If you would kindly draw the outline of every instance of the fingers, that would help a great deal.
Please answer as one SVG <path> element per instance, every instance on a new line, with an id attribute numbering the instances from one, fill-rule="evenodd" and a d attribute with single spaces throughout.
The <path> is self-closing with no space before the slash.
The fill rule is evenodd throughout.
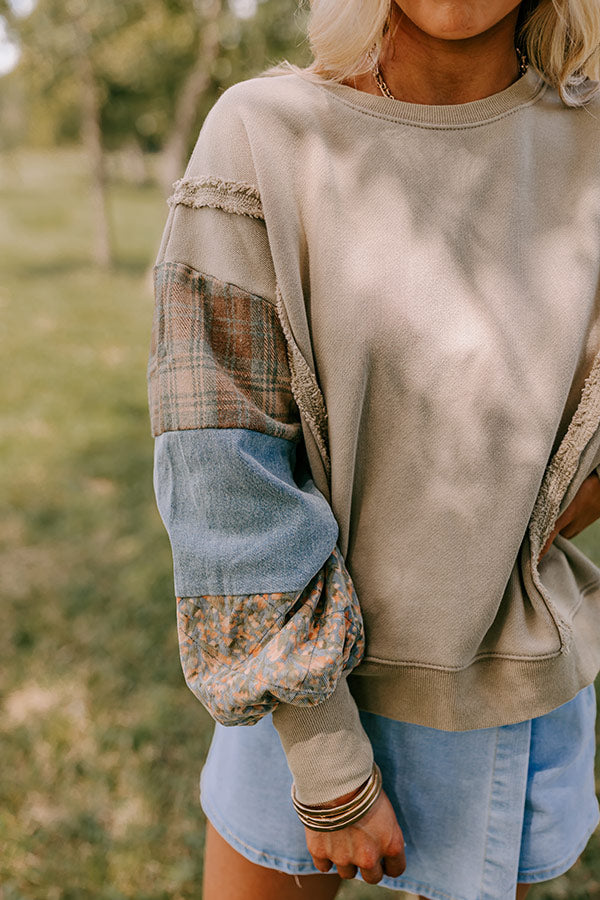
<path id="1" fill-rule="evenodd" d="M 576 497 L 558 518 L 554 524 L 554 527 L 547 539 L 538 558 L 538 564 L 542 558 L 549 549 L 555 538 L 560 534 L 568 538 L 576 535 L 582 529 L 579 529 L 576 520 L 578 516 L 578 506 L 577 499 L 579 493 Z"/>
<path id="2" fill-rule="evenodd" d="M 361 874 L 364 881 L 370 884 L 377 884 L 383 876 L 383 869 L 380 861 L 379 863 L 371 868 L 361 868 Z"/>
<path id="3" fill-rule="evenodd" d="M 560 533 L 558 528 L 555 528 L 549 536 L 546 541 L 538 557 L 538 565 L 541 560 L 550 547 L 557 535 Z"/>
<path id="4" fill-rule="evenodd" d="M 402 851 L 394 855 L 385 856 L 383 860 L 383 873 L 391 877 L 398 877 L 406 870 L 406 859 L 404 849 Z"/>
<path id="5" fill-rule="evenodd" d="M 558 532 L 559 531 L 555 529 L 549 536 L 546 541 L 538 557 L 538 564 L 547 551 L 551 545 Z"/>
<path id="6" fill-rule="evenodd" d="M 313 862 L 316 868 L 321 872 L 325 873 L 329 871 L 333 864 L 331 860 L 326 858 L 313 856 Z"/>
<path id="7" fill-rule="evenodd" d="M 390 877 L 397 877 L 405 871 L 406 867 L 406 850 L 402 833 L 398 826 L 394 831 L 385 849 L 385 854 L 382 861 L 383 865 L 383 872 Z"/>
<path id="8" fill-rule="evenodd" d="M 346 865 L 339 865 L 338 863 L 337 868 L 338 873 L 342 879 L 353 879 L 356 875 L 358 870 L 357 866 L 352 864 Z"/>
<path id="9" fill-rule="evenodd" d="M 374 864 L 360 867 L 361 875 L 365 882 L 371 884 L 377 884 L 385 874 L 391 877 L 397 877 L 405 871 L 406 863 L 404 847 L 400 852 L 387 855 Z M 355 878 L 358 871 L 357 865 L 349 863 L 336 865 L 340 878 L 349 880 Z M 333 864 L 331 860 L 323 857 L 313 857 L 314 866 L 321 872 L 325 873 L 329 871 Z"/>
<path id="10" fill-rule="evenodd" d="M 404 851 L 396 855 L 385 857 L 375 865 L 370 867 L 361 867 L 361 876 L 366 883 L 373 884 L 377 884 L 385 874 L 391 877 L 398 877 L 403 873 L 406 867 L 406 861 Z M 343 879 L 351 880 L 357 876 L 358 868 L 355 864 L 338 865 L 336 866 L 339 876 Z M 323 873 L 327 872 L 332 866 L 332 861 L 321 858 L 313 858 L 316 868 Z"/>
<path id="11" fill-rule="evenodd" d="M 569 539 L 576 536 L 587 526 L 598 519 L 600 512 L 598 478 L 594 471 L 584 481 L 572 501 L 554 523 L 553 531 L 547 540 L 538 558 L 538 564 L 558 534 Z"/>

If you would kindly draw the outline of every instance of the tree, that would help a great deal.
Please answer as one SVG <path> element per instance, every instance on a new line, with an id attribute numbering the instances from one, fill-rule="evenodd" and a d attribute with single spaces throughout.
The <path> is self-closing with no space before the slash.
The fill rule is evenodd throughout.
<path id="1" fill-rule="evenodd" d="M 65 90 L 72 97 L 74 85 L 78 108 L 79 130 L 90 165 L 90 176 L 95 228 L 94 259 L 100 266 L 109 266 L 112 260 L 110 226 L 108 213 L 106 169 L 102 128 L 103 83 L 98 71 L 97 52 L 126 21 L 130 23 L 144 15 L 142 0 L 120 0 L 119 4 L 103 0 L 40 0 L 29 17 L 19 19 L 8 7 L 6 0 L 2 0 L 10 27 L 17 32 L 23 50 L 19 71 L 28 72 L 33 83 L 42 83 L 42 95 L 52 95 Z"/>
<path id="2" fill-rule="evenodd" d="M 170 131 L 163 146 L 160 174 L 163 190 L 168 196 L 172 184 L 181 174 L 190 138 L 190 131 L 195 119 L 200 100 L 208 91 L 215 62 L 219 54 L 220 45 L 219 20 L 222 15 L 223 7 L 221 0 L 209 0 L 204 6 L 204 14 L 196 34 L 197 47 L 196 58 L 186 74 L 175 105 Z"/>
<path id="3" fill-rule="evenodd" d="M 23 49 L 18 69 L 2 80 L 12 88 L 4 96 L 20 94 L 27 110 L 24 140 L 41 146 L 81 139 L 90 162 L 90 179 L 95 215 L 95 260 L 103 266 L 111 263 L 111 244 L 107 198 L 106 151 L 131 146 L 162 155 L 158 169 L 160 183 L 167 194 L 182 171 L 202 121 L 221 91 L 235 82 L 248 78 L 285 56 L 302 65 L 310 58 L 303 33 L 304 10 L 296 0 L 253 0 L 249 0 L 245 15 L 239 15 L 240 0 L 39 0 L 29 16 L 16 16 L 11 4 L 17 0 L 0 0 L 0 12 Z"/>

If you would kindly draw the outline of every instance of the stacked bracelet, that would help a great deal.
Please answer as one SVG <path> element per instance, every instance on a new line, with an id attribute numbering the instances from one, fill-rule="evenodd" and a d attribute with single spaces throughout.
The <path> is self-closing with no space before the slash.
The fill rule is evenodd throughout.
<path id="1" fill-rule="evenodd" d="M 382 790 L 382 776 L 378 765 L 374 762 L 370 777 L 356 796 L 349 801 L 332 808 L 317 808 L 304 805 L 296 798 L 294 784 L 291 790 L 292 801 L 297 814 L 303 824 L 311 830 L 328 832 L 342 829 L 355 822 L 363 816 L 374 804 Z"/>

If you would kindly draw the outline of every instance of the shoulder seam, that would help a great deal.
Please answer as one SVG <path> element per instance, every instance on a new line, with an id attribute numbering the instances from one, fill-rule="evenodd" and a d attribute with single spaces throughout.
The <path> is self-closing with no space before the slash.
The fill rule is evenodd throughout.
<path id="1" fill-rule="evenodd" d="M 258 219 L 265 220 L 259 190 L 254 186 L 242 181 L 227 180 L 214 176 L 201 176 L 180 179 L 173 184 L 174 191 L 167 201 L 170 206 L 182 205 L 194 208 L 208 207 L 219 208 L 225 211 Z"/>

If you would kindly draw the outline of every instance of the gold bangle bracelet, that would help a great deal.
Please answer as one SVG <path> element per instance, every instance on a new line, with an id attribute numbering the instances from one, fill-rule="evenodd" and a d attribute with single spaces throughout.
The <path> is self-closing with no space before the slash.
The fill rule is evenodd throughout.
<path id="1" fill-rule="evenodd" d="M 331 809 L 327 815 L 314 816 L 297 810 L 299 816 L 308 821 L 325 824 L 333 824 L 344 821 L 349 818 L 367 809 L 371 804 L 379 789 L 379 780 L 375 778 L 372 782 L 368 793 L 362 798 L 360 803 L 357 803 L 347 810 L 340 811 L 336 808 Z"/>
<path id="2" fill-rule="evenodd" d="M 299 816 L 300 820 L 305 827 L 311 830 L 325 832 L 340 830 L 349 826 L 360 820 L 372 807 L 380 794 L 380 789 L 373 796 L 372 801 L 353 813 L 348 813 L 343 817 L 336 821 L 313 820 L 303 816 Z"/>
<path id="3" fill-rule="evenodd" d="M 355 807 L 369 791 L 374 778 L 374 768 L 372 768 L 370 775 L 357 795 L 344 803 L 333 807 L 317 807 L 305 805 L 297 799 L 295 792 L 295 785 L 292 784 L 291 794 L 294 807 L 296 811 L 305 813 L 310 816 L 326 816 L 336 812 L 341 812 Z"/>
<path id="4" fill-rule="evenodd" d="M 310 816 L 327 816 L 345 810 L 354 808 L 370 790 L 376 774 L 375 766 L 373 766 L 369 777 L 360 789 L 359 793 L 347 801 L 334 807 L 322 807 L 305 805 L 297 799 L 295 791 L 295 785 L 292 783 L 291 792 L 292 801 L 296 810 L 305 813 Z"/>
<path id="5" fill-rule="evenodd" d="M 331 819 L 313 819 L 309 817 L 299 816 L 301 822 L 309 829 L 319 831 L 330 831 L 342 829 L 359 820 L 369 811 L 379 796 L 380 790 L 374 791 L 370 801 L 354 811 Z"/>
<path id="6" fill-rule="evenodd" d="M 301 822 L 311 830 L 328 832 L 344 828 L 360 819 L 373 806 L 382 790 L 382 778 L 380 768 L 374 763 L 370 778 L 358 795 L 350 801 L 329 809 L 317 809 L 308 807 L 296 801 L 294 786 L 292 786 L 292 801 Z"/>

